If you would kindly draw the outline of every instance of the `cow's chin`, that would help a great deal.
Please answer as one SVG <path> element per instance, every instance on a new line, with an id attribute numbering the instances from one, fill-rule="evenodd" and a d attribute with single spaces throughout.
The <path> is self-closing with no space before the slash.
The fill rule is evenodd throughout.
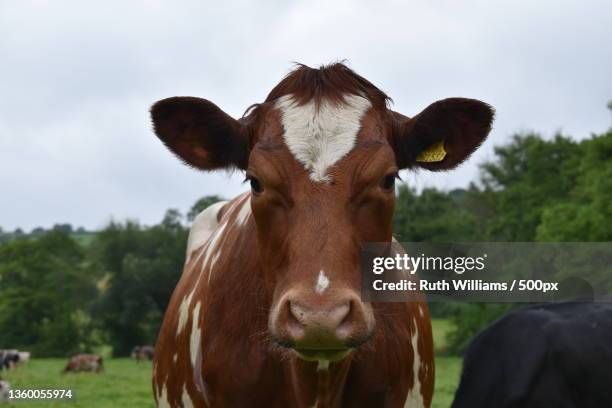
<path id="1" fill-rule="evenodd" d="M 347 356 L 350 353 L 351 349 L 333 349 L 329 350 L 319 349 L 307 350 L 303 349 L 299 350 L 293 349 L 295 353 L 300 359 L 311 362 L 314 361 L 323 361 L 336 362 L 341 360 Z"/>

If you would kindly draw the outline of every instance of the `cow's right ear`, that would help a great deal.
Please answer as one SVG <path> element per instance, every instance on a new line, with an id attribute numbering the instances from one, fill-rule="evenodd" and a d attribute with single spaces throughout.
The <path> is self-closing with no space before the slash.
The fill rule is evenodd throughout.
<path id="1" fill-rule="evenodd" d="M 194 97 L 173 97 L 156 102 L 150 110 L 155 133 L 158 137 L 176 156 L 189 165 L 202 170 L 209 170 L 235 167 L 241 169 L 247 169 L 250 145 L 248 125 L 232 118 L 210 101 Z"/>

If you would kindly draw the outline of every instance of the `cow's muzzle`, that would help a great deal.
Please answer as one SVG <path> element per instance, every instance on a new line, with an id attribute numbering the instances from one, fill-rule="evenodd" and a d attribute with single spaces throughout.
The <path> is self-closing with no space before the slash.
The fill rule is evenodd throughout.
<path id="1" fill-rule="evenodd" d="M 326 360 L 335 361 L 344 357 L 352 349 L 367 341 L 373 332 L 374 320 L 370 305 L 362 303 L 358 296 L 349 291 L 325 297 L 318 295 L 300 296 L 298 292 L 290 293 L 282 297 L 277 306 L 270 317 L 270 329 L 273 337 L 277 343 L 285 347 L 294 349 L 301 358 L 307 360 Z"/>

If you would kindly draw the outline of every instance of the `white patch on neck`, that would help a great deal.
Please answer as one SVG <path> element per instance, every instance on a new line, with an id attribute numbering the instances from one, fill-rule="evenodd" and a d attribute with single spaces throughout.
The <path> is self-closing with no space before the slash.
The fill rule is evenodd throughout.
<path id="1" fill-rule="evenodd" d="M 208 272 L 208 283 L 209 285 L 213 271 L 212 267 L 219 257 L 221 253 L 221 248 L 217 249 L 218 241 L 223 234 L 227 224 L 226 220 L 215 232 L 211 238 L 207 248 L 205 257 L 202 266 L 202 274 L 208 265 L 209 258 L 211 254 L 215 251 L 217 251 L 213 257 L 214 261 Z M 199 277 L 196 284 L 199 283 Z"/>
<path id="2" fill-rule="evenodd" d="M 165 384 L 162 384 L 162 387 L 158 396 L 158 400 L 157 405 L 158 408 L 171 408 L 171 406 L 169 402 L 167 397 L 168 397 Z"/>
<path id="3" fill-rule="evenodd" d="M 177 338 L 180 335 L 186 324 L 188 319 L 188 310 L 195 292 L 195 287 L 190 293 L 190 294 L 184 297 L 179 307 L 179 317 L 177 325 L 177 330 L 176 334 Z"/>
<path id="4" fill-rule="evenodd" d="M 325 274 L 323 270 L 321 270 L 318 276 L 317 282 L 315 288 L 315 292 L 319 294 L 321 294 L 329 288 L 330 281 Z"/>
<path id="5" fill-rule="evenodd" d="M 317 371 L 323 371 L 328 370 L 329 366 L 329 360 L 319 360 L 318 363 Z"/>
<path id="6" fill-rule="evenodd" d="M 282 123 L 284 130 L 284 140 L 289 149 L 296 159 L 309 171 L 311 180 L 318 182 L 324 181 L 329 183 L 330 179 L 326 174 L 328 169 L 352 150 L 355 144 L 357 135 L 361 126 L 361 120 L 366 111 L 372 106 L 370 101 L 363 97 L 355 95 L 345 95 L 344 103 L 336 104 L 322 100 L 317 108 L 314 100 L 299 107 L 289 94 L 278 99 L 275 106 L 281 111 Z"/>
<path id="7" fill-rule="evenodd" d="M 243 203 L 238 214 L 236 218 L 236 224 L 239 226 L 243 226 L 246 222 L 251 212 L 251 204 L 250 195 Z"/>
<path id="8" fill-rule="evenodd" d="M 201 328 L 198 327 L 199 323 L 199 316 L 201 304 L 202 303 L 198 302 L 197 303 L 193 310 L 192 321 L 192 325 L 190 339 L 190 356 L 192 367 L 195 368 L 196 358 L 199 350 L 201 346 L 200 344 L 201 334 Z"/>
<path id="9" fill-rule="evenodd" d="M 194 220 L 191 228 L 189 234 L 187 246 L 187 254 L 186 259 L 189 260 L 190 256 L 195 250 L 203 245 L 210 237 L 218 225 L 218 219 L 217 221 L 218 214 L 221 209 L 228 201 L 220 201 L 208 207 L 198 214 Z"/>
<path id="10" fill-rule="evenodd" d="M 414 358 L 413 359 L 413 387 L 409 390 L 405 406 L 413 407 L 418 408 L 424 407 L 423 399 L 421 393 L 421 386 L 419 378 L 419 371 L 421 364 L 420 356 L 418 350 L 418 329 L 417 322 L 415 319 L 414 324 L 415 330 L 411 337 L 411 343 L 413 351 Z"/>
<path id="11" fill-rule="evenodd" d="M 193 402 L 189 394 L 185 384 L 183 389 L 182 398 L 182 404 L 183 408 L 193 408 Z"/>

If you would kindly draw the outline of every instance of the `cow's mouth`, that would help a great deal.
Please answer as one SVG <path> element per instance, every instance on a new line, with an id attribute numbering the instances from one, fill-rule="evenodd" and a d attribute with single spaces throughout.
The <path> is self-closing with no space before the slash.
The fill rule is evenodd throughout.
<path id="1" fill-rule="evenodd" d="M 303 360 L 310 361 L 319 361 L 323 360 L 332 361 L 338 361 L 342 359 L 347 356 L 351 349 L 294 349 L 299 358 Z"/>

